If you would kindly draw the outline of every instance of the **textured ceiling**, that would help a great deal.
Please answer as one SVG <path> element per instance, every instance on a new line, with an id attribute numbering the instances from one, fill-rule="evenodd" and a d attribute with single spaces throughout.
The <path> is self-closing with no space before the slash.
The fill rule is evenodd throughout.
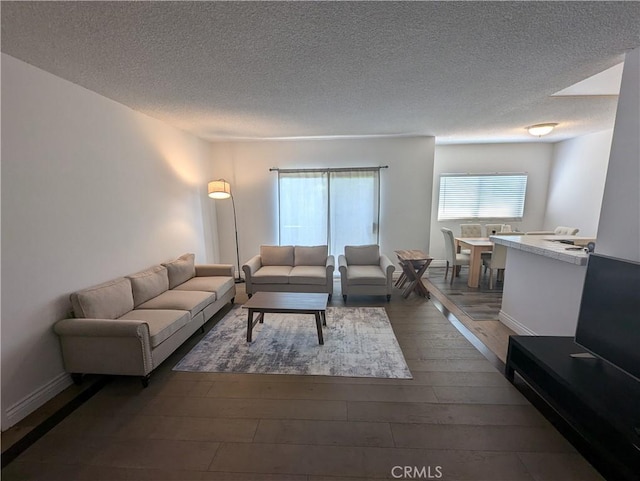
<path id="1" fill-rule="evenodd" d="M 432 135 L 440 142 L 531 141 L 523 127 L 540 122 L 559 122 L 558 130 L 543 140 L 554 141 L 613 127 L 617 97 L 550 97 L 554 93 L 623 61 L 625 52 L 640 45 L 640 2 L 47 2 L 2 2 L 2 51 L 6 53 L 140 111 L 211 140 L 228 139 L 333 136 Z"/>

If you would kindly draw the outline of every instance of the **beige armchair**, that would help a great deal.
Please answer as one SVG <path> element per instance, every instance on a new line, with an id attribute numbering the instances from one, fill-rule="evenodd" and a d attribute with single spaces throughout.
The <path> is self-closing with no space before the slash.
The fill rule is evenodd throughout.
<path id="1" fill-rule="evenodd" d="M 343 300 L 347 302 L 347 296 L 352 294 L 373 295 L 386 295 L 388 303 L 390 300 L 393 287 L 392 278 L 395 266 L 386 255 L 380 253 L 379 245 L 362 245 L 360 246 L 345 246 L 345 254 L 339 256 L 339 267 Z"/>

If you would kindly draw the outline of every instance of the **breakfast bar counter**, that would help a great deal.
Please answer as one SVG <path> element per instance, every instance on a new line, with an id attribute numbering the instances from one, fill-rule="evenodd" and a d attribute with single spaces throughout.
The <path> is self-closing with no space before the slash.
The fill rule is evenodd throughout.
<path id="1" fill-rule="evenodd" d="M 585 246 L 596 239 L 586 237 L 543 235 L 502 236 L 498 235 L 490 238 L 494 243 L 507 247 L 507 254 L 503 294 L 499 320 L 518 334 L 528 335 L 574 336 L 576 328 L 588 258 Z"/>

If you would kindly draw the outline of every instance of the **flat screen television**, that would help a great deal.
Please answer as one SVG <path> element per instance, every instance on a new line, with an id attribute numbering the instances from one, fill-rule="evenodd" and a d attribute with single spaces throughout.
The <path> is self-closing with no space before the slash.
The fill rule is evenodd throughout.
<path id="1" fill-rule="evenodd" d="M 589 257 L 575 336 L 575 342 L 595 355 L 640 380 L 640 263 L 592 253 Z"/>

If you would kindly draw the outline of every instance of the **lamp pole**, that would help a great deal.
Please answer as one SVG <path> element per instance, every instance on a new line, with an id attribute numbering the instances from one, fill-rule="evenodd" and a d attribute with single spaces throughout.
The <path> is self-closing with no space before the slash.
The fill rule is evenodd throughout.
<path id="1" fill-rule="evenodd" d="M 231 191 L 231 186 L 225 179 L 219 179 L 214 181 L 210 181 L 208 184 L 208 196 L 214 199 L 226 199 L 231 198 L 233 211 L 235 236 L 236 256 L 238 273 L 234 280 L 236 284 L 245 282 L 241 275 L 240 264 L 237 220 L 234 196 Z"/>
<path id="2" fill-rule="evenodd" d="M 231 193 L 230 197 L 231 197 L 233 211 L 234 221 L 235 238 L 236 252 L 237 263 L 238 273 L 235 279 L 236 284 L 245 282 L 241 275 L 240 265 L 239 260 L 239 247 L 238 238 L 237 221 L 235 203 L 233 194 Z"/>

